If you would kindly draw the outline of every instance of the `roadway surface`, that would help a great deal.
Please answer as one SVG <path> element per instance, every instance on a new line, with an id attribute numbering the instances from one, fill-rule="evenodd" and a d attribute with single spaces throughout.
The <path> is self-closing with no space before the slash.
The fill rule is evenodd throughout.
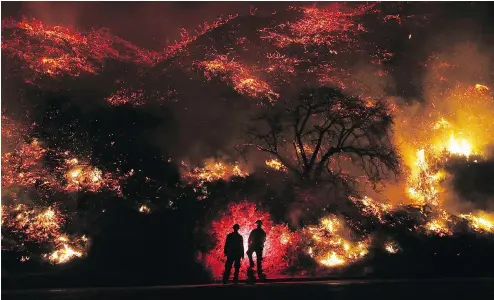
<path id="1" fill-rule="evenodd" d="M 494 299 L 494 279 L 446 279 L 424 280 L 338 280 L 316 281 L 276 282 L 250 284 L 240 283 L 236 285 L 232 284 L 185 285 L 181 286 L 130 287 L 108 288 L 59 289 L 2 291 L 2 299 L 71 299 L 75 300 L 86 299 L 94 300 L 127 299 L 140 299 L 144 300 L 153 299 L 273 299 L 370 299 L 412 299 L 416 300 L 433 299 L 437 300 L 448 299 Z"/>

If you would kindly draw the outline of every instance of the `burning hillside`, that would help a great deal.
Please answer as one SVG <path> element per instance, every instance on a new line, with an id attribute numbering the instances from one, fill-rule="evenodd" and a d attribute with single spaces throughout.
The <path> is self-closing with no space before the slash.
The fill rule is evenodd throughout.
<path id="1" fill-rule="evenodd" d="M 41 257 L 55 264 L 68 262 L 75 257 L 83 257 L 87 250 L 87 238 L 72 237 L 64 233 L 65 223 L 72 217 L 74 212 L 63 211 L 58 206 L 63 206 L 65 201 L 57 202 L 55 193 L 68 195 L 79 192 L 91 192 L 96 193 L 102 190 L 108 190 L 113 192 L 117 195 L 122 196 L 120 182 L 132 175 L 131 173 L 118 176 L 108 173 L 104 173 L 99 169 L 72 156 L 70 152 L 57 149 L 48 149 L 35 138 L 29 141 L 29 137 L 34 126 L 28 127 L 20 126 L 18 131 L 9 127 L 14 123 L 8 118 L 2 115 L 2 233 L 5 229 L 7 233 L 2 234 L 2 241 L 9 245 L 13 242 L 12 250 L 20 247 L 22 253 L 27 252 L 27 257 L 35 256 L 40 253 L 28 253 L 33 250 L 26 245 L 34 242 L 36 247 L 46 248 L 51 253 L 44 253 Z M 34 191 L 39 199 L 26 201 L 24 199 L 29 191 Z M 50 153 L 60 160 L 52 160 L 51 163 L 57 163 L 56 167 L 49 167 L 47 159 Z M 5 245 L 3 249 L 12 249 Z"/>
<path id="2" fill-rule="evenodd" d="M 428 53 L 428 60 L 418 62 L 425 74 L 418 99 L 409 99 L 393 90 L 394 63 L 409 53 L 392 46 L 390 40 L 381 36 L 381 32 L 392 32 L 403 46 L 413 40 L 410 30 L 426 17 L 409 13 L 399 4 L 364 3 L 352 4 L 333 3 L 324 5 L 290 7 L 265 16 L 234 14 L 200 26 L 193 35 L 182 30 L 182 39 L 159 52 L 140 48 L 102 29 L 81 30 L 49 25 L 35 19 L 2 20 L 2 56 L 7 67 L 23 70 L 7 75 L 4 80 L 18 79 L 23 85 L 2 110 L 2 241 L 7 243 L 1 250 L 14 252 L 21 263 L 43 260 L 57 265 L 84 257 L 102 219 L 117 206 L 133 207 L 129 218 L 147 220 L 178 209 L 184 218 L 207 212 L 211 219 L 186 221 L 198 227 L 206 223 L 203 234 L 209 246 L 201 245 L 200 263 L 216 278 L 221 276 L 224 261 L 223 240 L 237 222 L 245 243 L 256 219 L 263 220 L 267 236 L 264 268 L 269 277 L 285 276 L 290 269 L 318 275 L 336 272 L 369 260 L 380 251 L 393 257 L 409 251 L 400 238 L 452 239 L 461 234 L 483 237 L 494 233 L 494 213 L 457 194 L 454 184 L 458 169 L 492 160 L 489 150 L 494 141 L 494 99 L 492 78 L 477 70 L 466 72 L 471 65 L 446 54 Z M 56 91 L 43 83 L 59 80 Z M 232 199 L 255 199 L 266 206 Z M 207 159 L 228 152 L 228 159 Z M 21 118 L 16 115 L 20 110 L 27 114 Z M 384 192 L 376 194 L 377 188 L 384 186 Z M 477 55 L 467 51 L 468 58 Z M 187 203 L 185 209 L 176 203 Z"/>
<path id="3" fill-rule="evenodd" d="M 103 66 L 104 60 L 111 59 L 128 61 L 145 66 L 152 66 L 159 58 L 158 53 L 138 48 L 130 43 L 110 34 L 108 30 L 93 30 L 85 33 L 59 26 L 48 26 L 35 19 L 24 19 L 20 21 L 10 19 L 2 21 L 2 34 L 4 36 L 1 50 L 22 61 L 22 66 L 31 69 L 36 74 L 56 77 L 65 76 L 78 76 L 85 73 L 97 74 Z"/>

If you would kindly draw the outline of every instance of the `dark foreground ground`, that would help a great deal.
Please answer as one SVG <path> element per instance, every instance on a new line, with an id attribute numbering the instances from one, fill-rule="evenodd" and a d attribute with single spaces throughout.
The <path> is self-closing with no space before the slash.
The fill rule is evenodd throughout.
<path id="1" fill-rule="evenodd" d="M 2 299 L 88 299 L 95 300 L 106 299 L 141 299 L 145 300 L 154 299 L 271 299 L 386 299 L 413 299 L 417 300 L 432 299 L 438 300 L 443 299 L 494 299 L 494 279 L 489 278 L 483 279 L 449 279 L 415 280 L 340 280 L 314 281 L 280 282 L 259 283 L 254 285 L 242 283 L 235 285 L 231 284 L 225 285 L 219 284 L 179 286 L 102 288 L 67 289 L 33 290 L 20 291 L 16 290 L 2 292 Z"/>

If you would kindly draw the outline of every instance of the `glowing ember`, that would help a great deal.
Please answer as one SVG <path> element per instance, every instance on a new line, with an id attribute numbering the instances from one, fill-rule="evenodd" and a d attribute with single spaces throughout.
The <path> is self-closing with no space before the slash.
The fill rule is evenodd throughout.
<path id="1" fill-rule="evenodd" d="M 121 189 L 120 182 L 132 174 L 132 172 L 119 177 L 113 175 L 109 173 L 105 174 L 97 168 L 89 165 L 87 163 L 81 162 L 75 158 L 66 160 L 65 165 L 59 170 L 65 173 L 66 184 L 63 186 L 63 190 L 70 192 L 76 192 L 84 190 L 95 192 L 99 191 L 104 188 L 114 191 L 121 196 Z"/>
<path id="2" fill-rule="evenodd" d="M 68 262 L 75 258 L 80 258 L 85 255 L 88 239 L 84 236 L 76 240 L 71 240 L 66 236 L 60 236 L 56 241 L 56 246 L 55 250 L 50 253 L 45 255 L 45 258 L 49 260 L 52 264 L 63 264 Z"/>
<path id="3" fill-rule="evenodd" d="M 210 24 L 206 22 L 195 31 L 195 34 L 191 34 L 184 29 L 181 30 L 181 37 L 182 39 L 169 46 L 165 47 L 165 57 L 168 58 L 172 57 L 176 55 L 186 48 L 187 45 L 195 41 L 199 37 L 216 28 L 221 26 L 225 24 L 231 20 L 239 16 L 235 13 L 234 15 L 230 15 L 224 18 L 219 18 L 215 21 Z"/>
<path id="4" fill-rule="evenodd" d="M 139 212 L 144 213 L 150 213 L 151 211 L 151 210 L 148 206 L 144 205 L 141 205 L 139 208 Z"/>
<path id="5" fill-rule="evenodd" d="M 23 204 L 19 204 L 14 207 L 1 207 L 5 210 L 2 217 L 3 219 L 2 225 L 8 228 L 14 232 L 19 232 L 25 234 L 26 240 L 30 240 L 38 242 L 46 242 L 59 237 L 61 233 L 61 227 L 65 221 L 64 217 L 56 207 L 50 207 L 47 209 L 39 212 L 39 209 L 30 208 Z"/>
<path id="6" fill-rule="evenodd" d="M 278 171 L 286 171 L 286 167 L 278 160 L 276 159 L 266 160 L 265 164 L 271 168 Z"/>
<path id="7" fill-rule="evenodd" d="M 5 137 L 10 145 L 15 145 L 14 151 L 2 151 L 2 188 L 6 189 L 20 186 L 27 187 L 36 185 L 48 187 L 69 192 L 73 192 L 83 190 L 88 190 L 94 192 L 107 188 L 116 192 L 121 195 L 120 181 L 125 179 L 132 174 L 129 173 L 122 176 L 116 176 L 110 173 L 105 174 L 97 168 L 80 161 L 76 158 L 66 159 L 63 165 L 59 166 L 53 171 L 44 166 L 44 158 L 48 150 L 41 146 L 40 142 L 34 138 L 30 143 L 22 142 L 14 143 L 10 140 L 12 136 L 5 136 L 9 131 L 2 131 L 2 140 Z M 66 180 L 66 184 L 61 184 L 57 178 L 59 174 L 64 176 Z"/>
<path id="8" fill-rule="evenodd" d="M 388 253 L 392 254 L 396 254 L 399 250 L 399 249 L 398 245 L 394 242 L 386 242 L 384 246 L 384 248 Z"/>
<path id="9" fill-rule="evenodd" d="M 310 226 L 302 230 L 309 236 L 308 243 L 307 253 L 312 257 L 320 264 L 327 267 L 339 267 L 356 261 L 363 258 L 368 253 L 369 241 L 366 240 L 354 242 L 344 237 L 345 233 L 345 229 L 342 222 L 335 216 L 331 215 L 320 220 L 319 226 Z"/>
<path id="10" fill-rule="evenodd" d="M 232 232 L 232 226 L 236 223 L 240 225 L 239 233 L 243 236 L 245 252 L 248 248 L 248 237 L 250 233 L 256 226 L 254 223 L 257 219 L 263 220 L 263 228 L 267 235 L 263 255 L 263 270 L 268 277 L 280 276 L 282 271 L 288 266 L 288 261 L 295 238 L 286 225 L 277 225 L 272 222 L 268 213 L 257 210 L 256 205 L 248 202 L 243 202 L 239 204 L 233 204 L 229 206 L 227 211 L 221 213 L 219 217 L 211 223 L 211 227 L 210 236 L 216 241 L 213 249 L 202 257 L 203 264 L 211 270 L 214 278 L 220 278 L 224 270 L 225 256 L 224 258 L 223 249 L 227 234 Z M 246 255 L 243 260 L 240 274 L 240 278 L 245 278 L 246 272 L 248 265 L 248 259 Z"/>
<path id="11" fill-rule="evenodd" d="M 363 214 L 365 215 L 369 215 L 377 217 L 382 224 L 385 220 L 383 219 L 384 215 L 392 213 L 393 206 L 389 204 L 383 203 L 375 200 L 367 196 L 362 197 L 364 198 L 349 197 L 351 201 L 360 206 Z"/>
<path id="12" fill-rule="evenodd" d="M 254 75 L 252 70 L 250 70 L 245 66 L 239 63 L 229 59 L 225 56 L 220 56 L 214 60 L 201 62 L 197 64 L 204 69 L 208 80 L 215 76 L 219 76 L 224 80 L 230 82 L 238 93 L 249 97 L 270 100 L 268 101 L 273 101 L 277 99 L 279 95 L 272 90 L 268 83 L 260 79 Z"/>
<path id="13" fill-rule="evenodd" d="M 213 159 L 209 159 L 205 161 L 203 168 L 198 167 L 191 170 L 186 163 L 182 162 L 182 167 L 184 170 L 183 178 L 190 184 L 194 185 L 196 191 L 202 191 L 203 194 L 207 194 L 207 190 L 204 185 L 206 182 L 210 182 L 220 180 L 229 180 L 233 177 L 245 177 L 249 174 L 243 171 L 242 171 L 237 163 L 232 164 L 225 162 L 218 161 Z"/>
<path id="14" fill-rule="evenodd" d="M 25 233 L 32 238 L 38 240 L 46 240 L 58 235 L 59 235 L 60 227 L 63 220 L 60 213 L 54 208 L 51 207 L 36 216 L 29 225 Z"/>
<path id="15" fill-rule="evenodd" d="M 476 84 L 475 87 L 477 90 L 482 91 L 487 91 L 491 90 L 486 86 L 481 84 Z"/>
<path id="16" fill-rule="evenodd" d="M 286 47 L 291 44 L 313 45 L 325 45 L 331 47 L 335 44 L 340 43 L 352 43 L 356 41 L 351 36 L 359 31 L 364 30 L 361 26 L 355 22 L 356 18 L 363 15 L 368 12 L 373 8 L 374 4 L 368 5 L 362 5 L 352 8 L 346 7 L 348 12 L 343 12 L 338 3 L 334 5 L 330 5 L 325 8 L 310 7 L 296 8 L 292 9 L 302 11 L 302 17 L 296 22 L 292 22 L 288 23 L 284 26 L 279 26 L 276 28 L 268 28 L 261 30 L 262 38 L 272 41 L 277 47 Z"/>
<path id="17" fill-rule="evenodd" d="M 84 33 L 61 26 L 49 26 L 35 19 L 24 19 L 19 22 L 10 19 L 2 21 L 2 28 L 11 34 L 5 36 L 2 42 L 2 50 L 7 53 L 24 61 L 30 69 L 38 73 L 50 76 L 60 76 L 64 75 L 77 76 L 86 73 L 97 73 L 106 59 L 112 59 L 150 66 L 157 62 L 159 57 L 157 53 L 138 48 L 130 43 L 110 34 L 106 29 L 100 29 Z"/>
<path id="18" fill-rule="evenodd" d="M 31 186 L 37 182 L 46 185 L 54 186 L 58 185 L 48 169 L 44 168 L 42 160 L 47 150 L 42 147 L 38 141 L 35 139 L 29 143 L 21 143 L 18 148 L 11 152 L 2 153 L 2 188 L 7 188 L 15 186 Z"/>
<path id="19" fill-rule="evenodd" d="M 335 252 L 331 252 L 325 259 L 322 259 L 318 262 L 325 266 L 329 267 L 333 267 L 338 266 L 345 264 L 345 260 L 337 255 Z"/>
<path id="20" fill-rule="evenodd" d="M 437 219 L 433 219 L 425 224 L 424 226 L 425 230 L 426 230 L 430 233 L 436 234 L 440 236 L 453 235 L 452 231 L 448 228 L 448 224 L 445 220 L 440 218 L 435 218 Z"/>
<path id="21" fill-rule="evenodd" d="M 469 221 L 470 225 L 475 231 L 493 233 L 494 231 L 494 218 L 493 216 L 483 212 L 478 212 L 480 213 L 472 214 L 463 214 L 459 216 Z"/>
<path id="22" fill-rule="evenodd" d="M 110 96 L 106 98 L 106 101 L 112 105 L 117 106 L 127 104 L 132 104 L 133 106 L 137 106 L 145 104 L 144 91 L 142 90 L 131 91 L 125 88 L 122 88 L 115 93 Z"/>

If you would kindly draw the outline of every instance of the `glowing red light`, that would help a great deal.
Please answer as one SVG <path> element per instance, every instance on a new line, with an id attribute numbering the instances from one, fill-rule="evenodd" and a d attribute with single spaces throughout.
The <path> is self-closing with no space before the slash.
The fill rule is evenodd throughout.
<path id="1" fill-rule="evenodd" d="M 263 272 L 270 278 L 282 276 L 282 271 L 288 267 L 288 257 L 293 244 L 294 235 L 289 230 L 287 225 L 274 224 L 270 218 L 270 214 L 257 209 L 255 204 L 247 202 L 230 205 L 227 210 L 220 214 L 218 218 L 212 222 L 211 226 L 210 235 L 217 241 L 214 247 L 210 252 L 203 256 L 203 262 L 206 267 L 210 269 L 214 278 L 221 278 L 224 270 L 225 258 L 223 251 L 224 244 L 227 235 L 231 232 L 234 224 L 240 224 L 240 233 L 243 237 L 245 251 L 247 251 L 247 244 L 250 231 L 257 226 L 253 223 L 259 219 L 263 221 L 263 228 L 266 232 L 267 236 L 263 254 Z M 245 278 L 248 265 L 248 259 L 246 254 L 245 258 L 242 262 L 240 273 L 240 279 Z"/>

